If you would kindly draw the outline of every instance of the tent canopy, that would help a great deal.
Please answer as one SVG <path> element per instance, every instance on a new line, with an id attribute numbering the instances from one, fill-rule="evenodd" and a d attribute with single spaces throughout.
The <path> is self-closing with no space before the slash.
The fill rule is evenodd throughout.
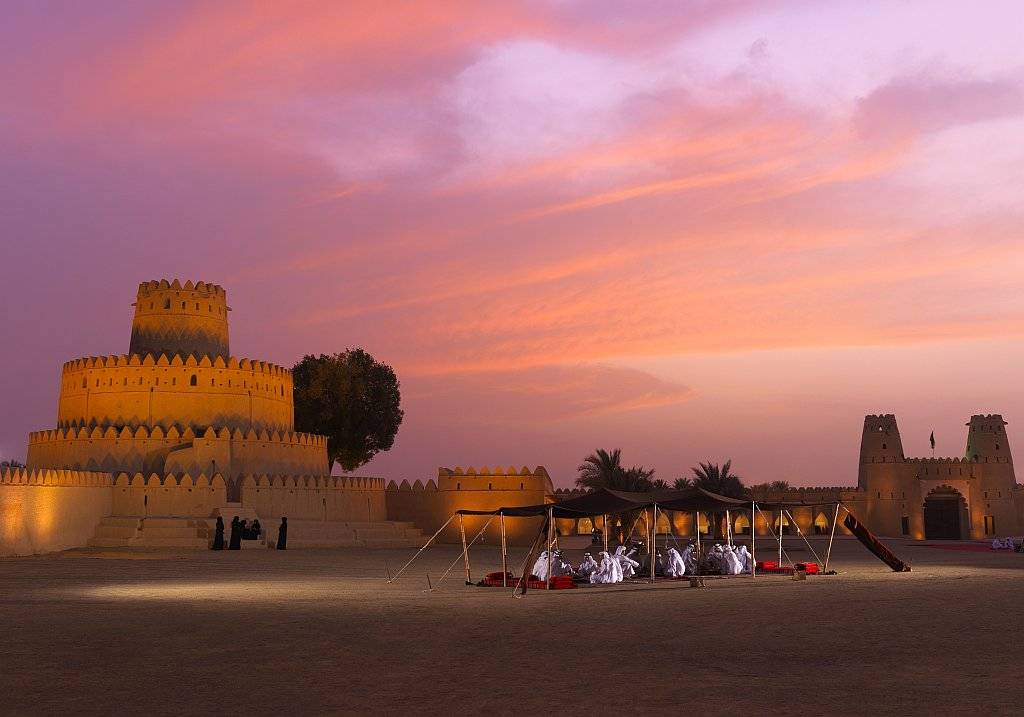
<path id="1" fill-rule="evenodd" d="M 659 509 L 674 511 L 720 511 L 751 507 L 751 501 L 724 496 L 695 487 L 688 489 L 650 493 L 627 492 L 601 488 L 561 502 L 524 506 L 503 507 L 492 510 L 458 510 L 459 515 L 503 515 L 511 517 L 533 517 L 546 516 L 550 510 L 555 518 L 577 518 L 616 514 L 650 508 L 657 505 Z"/>

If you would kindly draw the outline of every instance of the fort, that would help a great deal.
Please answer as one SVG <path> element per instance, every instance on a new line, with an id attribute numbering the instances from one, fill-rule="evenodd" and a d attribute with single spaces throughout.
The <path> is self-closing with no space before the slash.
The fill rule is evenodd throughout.
<path id="1" fill-rule="evenodd" d="M 217 516 L 257 518 L 266 526 L 288 515 L 291 547 L 367 546 L 400 547 L 421 544 L 424 533 L 438 532 L 441 542 L 459 542 L 459 525 L 446 522 L 458 508 L 482 510 L 563 500 L 576 492 L 556 489 L 544 467 L 439 468 L 435 479 L 407 481 L 331 476 L 325 436 L 295 432 L 291 370 L 262 361 L 231 355 L 226 291 L 215 284 L 160 280 L 144 282 L 137 290 L 128 354 L 78 358 L 63 364 L 55 427 L 29 434 L 26 468 L 0 473 L 0 555 L 32 554 L 88 545 L 100 547 L 207 547 Z M 801 503 L 787 515 L 730 516 L 735 534 L 846 532 L 836 521 L 835 505 L 841 501 L 878 535 L 918 539 L 974 539 L 1024 533 L 1024 489 L 1016 483 L 1005 420 L 999 415 L 974 415 L 968 422 L 964 455 L 952 458 L 906 458 L 893 414 L 864 417 L 857 487 L 754 489 L 754 498 Z M 659 530 L 684 535 L 722 531 L 712 515 L 660 517 Z M 528 542 L 537 528 L 531 518 L 509 521 L 508 536 L 512 543 Z M 466 517 L 464 528 L 486 540 L 498 540 L 498 528 L 483 517 Z M 589 534 L 600 522 L 559 520 L 561 534 Z"/>

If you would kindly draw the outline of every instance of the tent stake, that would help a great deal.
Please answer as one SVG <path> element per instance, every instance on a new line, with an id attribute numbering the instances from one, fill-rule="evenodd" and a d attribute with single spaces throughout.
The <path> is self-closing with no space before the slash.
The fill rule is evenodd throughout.
<path id="1" fill-rule="evenodd" d="M 840 505 L 839 501 L 836 504 L 829 542 L 823 569 L 823 573 L 827 573 L 830 556 L 834 538 Z"/>
<path id="2" fill-rule="evenodd" d="M 504 514 L 500 513 L 499 515 L 500 519 L 501 541 L 502 560 L 503 582 L 503 587 L 507 587 L 507 547 L 505 521 Z"/>
<path id="3" fill-rule="evenodd" d="M 390 584 L 399 577 L 402 573 L 437 537 L 450 523 L 454 518 L 456 514 L 454 512 L 445 523 L 434 533 L 411 559 L 391 578 L 387 582 Z"/>
<path id="4" fill-rule="evenodd" d="M 471 584 L 470 564 L 469 563 L 468 553 L 463 516 L 459 513 L 459 523 L 461 539 L 463 551 L 463 558 L 465 569 L 465 579 L 467 584 Z"/>

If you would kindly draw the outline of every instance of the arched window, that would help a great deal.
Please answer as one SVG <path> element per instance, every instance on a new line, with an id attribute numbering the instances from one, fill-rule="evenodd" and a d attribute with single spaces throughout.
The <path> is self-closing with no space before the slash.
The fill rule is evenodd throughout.
<path id="1" fill-rule="evenodd" d="M 168 297 L 165 301 L 164 309 L 168 311 L 171 307 L 169 298 Z"/>
<path id="2" fill-rule="evenodd" d="M 197 386 L 197 375 L 193 374 L 190 379 L 190 386 Z"/>

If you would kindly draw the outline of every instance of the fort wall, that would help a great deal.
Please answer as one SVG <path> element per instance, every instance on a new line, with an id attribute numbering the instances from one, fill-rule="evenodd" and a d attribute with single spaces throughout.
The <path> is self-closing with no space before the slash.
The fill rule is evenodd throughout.
<path id="1" fill-rule="evenodd" d="M 84 358 L 66 363 L 63 367 L 58 408 L 58 426 L 143 426 L 169 428 L 173 425 L 186 425 L 197 431 L 210 426 L 247 429 L 291 430 L 294 424 L 292 375 L 289 370 L 269 363 L 250 359 L 167 356 L 129 355 Z"/>
<path id="2" fill-rule="evenodd" d="M 329 473 L 326 438 L 318 435 L 288 432 L 275 432 L 221 428 L 217 430 L 208 428 L 197 436 L 190 427 L 171 426 L 166 431 L 158 426 L 151 430 L 145 427 L 117 429 L 113 427 L 69 428 L 30 433 L 27 464 L 31 468 L 54 468 L 151 474 L 218 473 L 233 477 L 248 473 L 272 472 L 297 475 L 325 475 Z"/>
<path id="3" fill-rule="evenodd" d="M 466 469 L 458 467 L 454 469 L 439 468 L 437 482 L 430 480 L 425 484 L 418 480 L 411 484 L 404 479 L 399 485 L 393 481 L 388 484 L 386 494 L 387 513 L 390 519 L 411 522 L 429 536 L 441 528 L 457 509 L 490 510 L 505 506 L 534 505 L 552 501 L 554 493 L 549 474 L 542 466 L 532 471 L 525 467 Z M 540 527 L 543 519 L 505 517 L 506 539 L 511 545 L 527 545 L 531 543 Z M 464 516 L 463 522 L 468 542 L 484 527 L 491 516 Z M 461 543 L 459 521 L 457 517 L 450 522 L 438 536 L 438 543 Z M 500 521 L 496 516 L 480 538 L 488 544 L 494 545 L 500 543 Z"/>
<path id="4" fill-rule="evenodd" d="M 246 508 L 253 508 L 264 522 L 285 516 L 289 519 L 356 522 L 377 522 L 397 519 L 388 515 L 384 482 L 381 478 L 292 476 L 257 475 L 245 477 L 242 484 L 242 501 Z"/>
<path id="5" fill-rule="evenodd" d="M 6 469 L 0 473 L 0 556 L 30 555 L 58 551 L 85 545 L 91 537 L 100 519 L 110 514 L 112 505 L 111 476 L 103 473 L 57 470 Z"/>

